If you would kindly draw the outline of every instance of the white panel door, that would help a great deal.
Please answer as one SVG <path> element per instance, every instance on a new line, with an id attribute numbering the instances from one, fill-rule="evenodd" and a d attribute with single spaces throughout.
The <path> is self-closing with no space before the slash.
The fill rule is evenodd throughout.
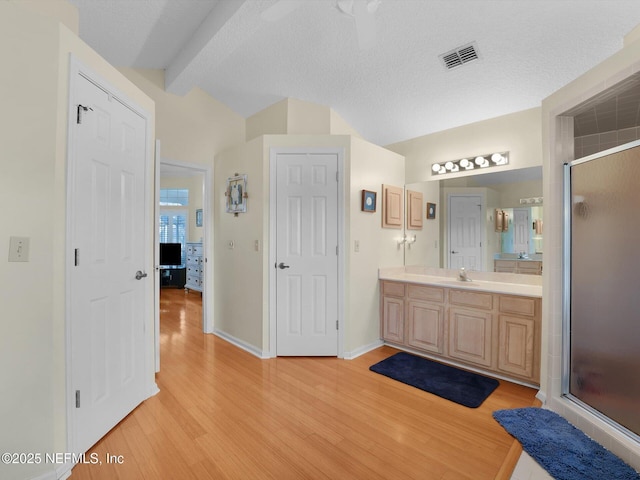
<path id="1" fill-rule="evenodd" d="M 514 252 L 517 253 L 522 252 L 529 253 L 529 234 L 530 230 L 529 209 L 516 209 L 513 210 L 514 215 L 513 222 L 514 233 L 513 231 L 514 245 Z"/>
<path id="2" fill-rule="evenodd" d="M 338 159 L 337 154 L 319 154 L 278 154 L 276 158 L 277 202 L 276 252 L 277 256 L 276 293 L 277 326 L 276 353 L 281 356 L 336 356 L 338 349 L 337 325 L 338 315 L 338 297 L 337 284 L 338 264 L 337 177 Z"/>
<path id="3" fill-rule="evenodd" d="M 80 123 L 74 122 L 70 184 L 71 243 L 74 253 L 70 266 L 71 338 L 72 390 L 75 394 L 73 414 L 73 447 L 76 452 L 85 452 L 142 401 L 144 396 L 144 360 L 145 278 L 136 278 L 136 271 L 143 272 L 145 263 L 145 192 L 146 120 L 79 74 L 72 95 L 74 102 L 87 108 L 78 107 Z"/>
<path id="4" fill-rule="evenodd" d="M 463 267 L 469 270 L 482 270 L 482 196 L 452 195 L 449 198 L 449 237 L 450 243 L 449 268 L 456 269 Z"/>

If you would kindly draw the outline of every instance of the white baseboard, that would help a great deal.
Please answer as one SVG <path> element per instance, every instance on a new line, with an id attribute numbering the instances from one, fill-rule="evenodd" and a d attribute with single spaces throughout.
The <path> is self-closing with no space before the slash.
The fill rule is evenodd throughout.
<path id="1" fill-rule="evenodd" d="M 66 463 L 60 465 L 56 468 L 40 475 L 36 477 L 33 477 L 29 480 L 65 480 L 70 477 L 72 472 L 72 468 L 74 467 L 74 463 Z"/>
<path id="2" fill-rule="evenodd" d="M 258 357 L 259 358 L 263 359 L 272 358 L 268 355 L 258 348 L 220 330 L 214 330 L 213 334 L 234 345 Z"/>
<path id="3" fill-rule="evenodd" d="M 382 340 L 379 339 L 374 342 L 370 344 L 359 347 L 352 351 L 348 352 L 345 351 L 343 358 L 349 360 L 354 359 L 385 344 Z"/>

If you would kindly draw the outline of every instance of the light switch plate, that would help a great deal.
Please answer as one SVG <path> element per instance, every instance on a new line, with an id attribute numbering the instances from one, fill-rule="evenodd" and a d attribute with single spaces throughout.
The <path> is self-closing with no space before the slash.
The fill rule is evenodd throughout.
<path id="1" fill-rule="evenodd" d="M 9 262 L 29 262 L 29 237 L 17 237 L 13 236 L 10 237 L 9 256 Z"/>

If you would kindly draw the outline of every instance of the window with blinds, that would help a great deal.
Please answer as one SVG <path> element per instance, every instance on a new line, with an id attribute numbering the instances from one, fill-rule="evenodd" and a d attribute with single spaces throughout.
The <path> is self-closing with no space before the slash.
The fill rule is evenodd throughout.
<path id="1" fill-rule="evenodd" d="M 189 206 L 189 190 L 181 188 L 160 188 L 160 206 Z"/>
<path id="2" fill-rule="evenodd" d="M 186 262 L 186 246 L 188 219 L 188 210 L 161 210 L 159 217 L 159 239 L 160 243 L 180 243 L 182 246 L 181 257 L 183 266 Z"/>

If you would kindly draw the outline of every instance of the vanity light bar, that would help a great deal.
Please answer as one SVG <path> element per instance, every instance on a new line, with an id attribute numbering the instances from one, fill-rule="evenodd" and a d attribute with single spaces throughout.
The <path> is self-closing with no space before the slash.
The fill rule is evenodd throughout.
<path id="1" fill-rule="evenodd" d="M 436 163 L 432 164 L 431 171 L 432 175 L 437 175 L 461 172 L 477 169 L 481 169 L 505 165 L 509 163 L 509 152 L 496 152 L 496 153 L 481 155 L 474 158 L 470 157 L 457 160 L 440 163 Z"/>
<path id="2" fill-rule="evenodd" d="M 532 197 L 530 198 L 523 198 L 519 199 L 519 203 L 522 204 L 530 204 L 539 205 L 543 204 L 543 197 Z"/>

